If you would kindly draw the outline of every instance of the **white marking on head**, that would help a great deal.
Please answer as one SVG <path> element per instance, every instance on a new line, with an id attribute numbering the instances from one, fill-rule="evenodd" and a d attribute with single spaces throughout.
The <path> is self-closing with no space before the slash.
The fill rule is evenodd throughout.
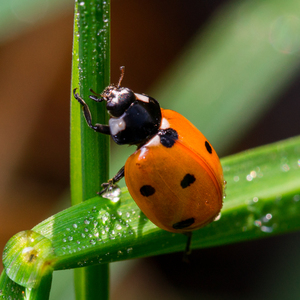
<path id="1" fill-rule="evenodd" d="M 122 131 L 126 128 L 126 123 L 123 118 L 110 118 L 109 120 L 109 124 L 110 130 L 112 135 L 115 135 Z"/>
<path id="2" fill-rule="evenodd" d="M 166 118 L 162 118 L 161 125 L 160 124 L 160 129 L 166 129 L 170 128 L 170 125 L 167 119 Z"/>
<path id="3" fill-rule="evenodd" d="M 141 102 L 149 103 L 150 99 L 148 96 L 136 93 L 135 94 L 138 100 L 143 101 Z"/>
<path id="4" fill-rule="evenodd" d="M 112 97 L 111 95 L 111 101 L 115 103 L 118 103 L 120 99 L 119 95 L 120 97 L 120 95 L 128 93 L 128 90 L 127 89 L 123 89 L 120 91 L 113 90 L 111 93 Z"/>

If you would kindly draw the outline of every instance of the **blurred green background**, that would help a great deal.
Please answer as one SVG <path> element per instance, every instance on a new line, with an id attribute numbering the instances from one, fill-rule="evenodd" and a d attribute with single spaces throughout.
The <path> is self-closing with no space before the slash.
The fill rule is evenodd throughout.
<path id="1" fill-rule="evenodd" d="M 117 82 L 119 75 L 119 66 L 126 65 L 126 73 L 122 84 L 140 93 L 147 93 L 159 100 L 162 107 L 176 110 L 191 120 L 207 137 L 221 156 L 230 154 L 297 135 L 300 131 L 299 113 L 300 109 L 299 93 L 300 71 L 300 4 L 293 0 L 283 1 L 274 0 L 260 1 L 191 0 L 155 1 L 111 0 L 112 82 Z M 73 0 L 3 0 L 0 4 L 0 72 L 1 108 L 0 213 L 0 240 L 2 249 L 9 238 L 18 231 L 30 228 L 48 216 L 68 205 L 69 163 L 69 108 L 73 19 Z M 300 257 L 299 253 L 300 239 L 299 232 L 288 235 L 215 248 L 194 251 L 189 266 L 181 261 L 182 253 L 112 264 L 111 299 L 300 299 Z M 72 271 L 54 272 L 52 299 L 74 299 L 72 288 Z M 121 167 L 135 148 L 112 145 L 111 170 L 112 175 Z"/>

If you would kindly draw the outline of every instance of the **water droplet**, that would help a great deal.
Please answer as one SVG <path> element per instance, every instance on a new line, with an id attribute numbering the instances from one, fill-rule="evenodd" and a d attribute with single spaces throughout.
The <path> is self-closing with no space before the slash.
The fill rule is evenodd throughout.
<path id="1" fill-rule="evenodd" d="M 122 228 L 122 227 L 119 223 L 116 227 L 117 230 L 121 230 Z"/>
<path id="2" fill-rule="evenodd" d="M 72 235 L 71 237 L 70 235 L 68 238 L 69 241 L 72 241 L 73 239 Z"/>
<path id="3" fill-rule="evenodd" d="M 234 176 L 233 180 L 236 182 L 238 182 L 240 178 L 238 177 L 240 176 Z"/>
<path id="4" fill-rule="evenodd" d="M 263 217 L 262 221 L 266 223 L 267 222 L 271 220 L 272 218 L 272 214 L 269 213 L 267 214 Z"/>
<path id="5" fill-rule="evenodd" d="M 253 179 L 253 178 L 249 173 L 246 177 L 247 182 L 248 181 L 252 181 Z"/>
<path id="6" fill-rule="evenodd" d="M 133 248 L 132 247 L 128 247 L 130 248 L 126 248 L 128 249 L 126 250 L 129 255 L 133 250 Z"/>
<path id="7" fill-rule="evenodd" d="M 64 242 L 68 241 L 64 238 L 61 240 Z"/>
<path id="8" fill-rule="evenodd" d="M 297 202 L 300 200 L 300 195 L 295 195 L 293 198 L 294 201 Z"/>
<path id="9" fill-rule="evenodd" d="M 73 224 L 73 228 L 77 229 L 76 228 L 78 227 L 77 224 Z"/>
<path id="10" fill-rule="evenodd" d="M 266 226 L 261 226 L 261 231 L 264 232 L 269 233 L 273 232 L 273 228 L 271 225 L 270 227 Z"/>
<path id="11" fill-rule="evenodd" d="M 90 243 L 91 245 L 95 245 L 96 243 L 96 241 L 92 239 L 91 238 Z"/>
<path id="12" fill-rule="evenodd" d="M 110 200 L 115 203 L 119 201 L 120 199 L 121 189 L 116 185 L 111 187 L 110 187 L 107 192 L 106 191 L 103 195 L 102 193 L 102 197 Z"/>
<path id="13" fill-rule="evenodd" d="M 283 164 L 281 167 L 282 171 L 287 172 L 291 169 L 290 168 L 288 164 Z"/>
<path id="14" fill-rule="evenodd" d="M 86 219 L 84 220 L 84 224 L 88 225 L 89 223 L 90 225 L 90 221 Z"/>
<path id="15" fill-rule="evenodd" d="M 262 223 L 260 220 L 256 220 L 255 219 L 254 224 L 256 227 L 261 227 Z"/>

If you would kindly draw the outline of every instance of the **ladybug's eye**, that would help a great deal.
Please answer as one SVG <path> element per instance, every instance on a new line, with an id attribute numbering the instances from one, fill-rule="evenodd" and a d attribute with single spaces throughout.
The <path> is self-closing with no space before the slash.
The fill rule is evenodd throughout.
<path id="1" fill-rule="evenodd" d="M 120 117 L 126 110 L 136 99 L 135 95 L 132 90 L 131 90 L 127 88 L 118 88 L 114 90 L 113 90 L 108 98 L 106 107 L 109 113 L 114 117 Z"/>

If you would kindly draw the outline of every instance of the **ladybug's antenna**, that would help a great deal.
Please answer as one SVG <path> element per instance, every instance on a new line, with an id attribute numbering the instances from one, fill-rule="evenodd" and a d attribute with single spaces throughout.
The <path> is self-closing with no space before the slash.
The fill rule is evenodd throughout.
<path id="1" fill-rule="evenodd" d="M 119 88 L 124 77 L 125 71 L 125 66 L 121 66 L 120 69 L 121 73 L 117 87 L 118 88 Z"/>

